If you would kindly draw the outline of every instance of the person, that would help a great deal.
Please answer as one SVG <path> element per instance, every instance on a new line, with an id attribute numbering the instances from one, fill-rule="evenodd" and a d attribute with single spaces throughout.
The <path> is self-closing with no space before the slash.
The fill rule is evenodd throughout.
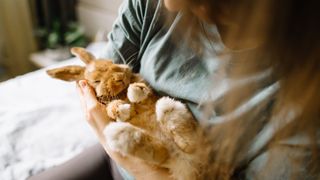
<path id="1" fill-rule="evenodd" d="M 312 0 L 306 2 L 287 0 L 278 1 L 274 0 L 247 0 L 239 1 L 229 0 L 225 1 L 219 0 L 126 0 L 121 7 L 119 16 L 110 35 L 105 57 L 113 59 L 115 63 L 125 63 L 132 67 L 133 71 L 140 73 L 159 94 L 168 95 L 184 102 L 206 131 L 213 148 L 208 161 L 209 165 L 205 179 L 318 179 L 320 170 L 319 157 L 319 121 L 320 93 L 319 49 L 320 45 L 317 2 Z M 105 107 L 97 101 L 94 90 L 84 81 L 80 81 L 77 86 L 88 122 L 95 132 L 102 146 L 96 146 L 63 165 L 31 178 L 40 179 L 171 179 L 168 170 L 148 165 L 143 160 L 133 157 L 125 157 L 109 148 L 102 133 L 106 125 L 104 118 L 106 116 Z M 96 176 L 102 172 L 101 178 Z"/>

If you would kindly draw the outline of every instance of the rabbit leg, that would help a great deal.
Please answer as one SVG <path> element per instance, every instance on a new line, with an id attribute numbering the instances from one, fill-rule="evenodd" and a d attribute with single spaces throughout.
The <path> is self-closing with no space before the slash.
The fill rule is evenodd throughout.
<path id="1" fill-rule="evenodd" d="M 106 108 L 108 116 L 113 119 L 117 120 L 118 121 L 126 121 L 130 119 L 131 109 L 131 105 L 122 100 L 114 100 L 109 103 L 108 104 Z"/>
<path id="2" fill-rule="evenodd" d="M 152 92 L 150 88 L 144 83 L 133 83 L 129 85 L 127 93 L 127 96 L 130 102 L 134 103 L 138 103 L 144 101 L 149 95 Z"/>
<path id="3" fill-rule="evenodd" d="M 130 155 L 144 160 L 152 164 L 159 165 L 163 164 L 169 157 L 169 153 L 166 147 L 157 139 L 151 136 L 146 133 L 141 129 L 134 126 L 128 123 L 122 122 L 115 122 L 109 124 L 104 130 L 104 134 L 106 138 L 107 145 L 113 150 L 120 153 L 125 156 Z"/>
<path id="4" fill-rule="evenodd" d="M 156 112 L 157 120 L 160 124 L 161 129 L 162 128 L 163 132 L 173 139 L 177 146 L 184 152 L 191 153 L 195 150 L 198 139 L 197 125 L 192 115 L 188 110 L 184 104 L 168 97 L 163 97 L 157 101 L 156 106 Z"/>

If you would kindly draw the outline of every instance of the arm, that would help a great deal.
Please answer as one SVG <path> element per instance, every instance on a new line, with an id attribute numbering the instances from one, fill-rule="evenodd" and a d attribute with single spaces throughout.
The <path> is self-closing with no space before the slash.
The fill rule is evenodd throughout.
<path id="1" fill-rule="evenodd" d="M 104 128 L 108 125 L 108 121 L 106 121 L 107 113 L 104 106 L 98 102 L 95 96 L 94 90 L 84 81 L 80 81 L 77 87 L 83 107 L 89 124 L 92 128 L 96 134 L 100 142 L 103 146 L 105 150 L 108 154 L 116 163 L 120 165 L 124 168 L 132 175 L 137 179 L 141 180 L 144 179 L 148 180 L 151 179 L 155 180 L 170 179 L 169 172 L 165 169 L 160 168 L 152 166 L 141 160 L 137 158 L 133 157 L 128 157 L 130 156 L 125 157 L 118 153 L 110 149 L 107 144 L 103 132 Z"/>
<path id="2" fill-rule="evenodd" d="M 153 0 L 134 0 L 125 0 L 125 1 L 121 8 L 117 19 L 109 36 L 108 46 L 103 57 L 106 58 L 113 59 L 115 63 L 125 63 L 132 67 L 134 71 L 138 71 L 140 67 L 140 63 L 138 57 L 139 52 L 141 51 L 140 47 L 141 43 L 143 22 L 145 13 L 144 13 L 147 8 L 147 3 L 153 2 Z M 85 81 L 80 81 L 77 87 L 88 122 L 92 127 L 104 148 L 110 157 L 137 179 L 170 179 L 169 174 L 167 170 L 158 168 L 150 165 L 137 158 L 131 157 L 123 157 L 118 153 L 113 151 L 108 147 L 103 134 L 103 131 L 108 124 L 106 121 L 107 113 L 105 107 L 97 101 L 94 91 L 91 88 Z"/>

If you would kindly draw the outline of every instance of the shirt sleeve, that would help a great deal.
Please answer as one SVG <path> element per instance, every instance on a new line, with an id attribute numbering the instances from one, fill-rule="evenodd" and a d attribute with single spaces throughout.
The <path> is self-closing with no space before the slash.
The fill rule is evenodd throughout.
<path id="1" fill-rule="evenodd" d="M 139 68 L 140 64 L 137 59 L 139 52 L 141 42 L 141 31 L 143 23 L 144 16 L 143 2 L 140 0 L 125 0 L 119 9 L 119 13 L 117 18 L 113 26 L 112 31 L 108 35 L 108 42 L 107 49 L 102 57 L 112 59 L 115 63 L 122 64 L 127 64 L 134 69 Z"/>

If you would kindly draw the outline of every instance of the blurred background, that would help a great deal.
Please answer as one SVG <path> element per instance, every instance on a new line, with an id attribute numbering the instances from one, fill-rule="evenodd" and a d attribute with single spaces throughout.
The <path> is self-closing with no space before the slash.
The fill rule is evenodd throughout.
<path id="1" fill-rule="evenodd" d="M 9 79 L 64 60 L 70 58 L 69 48 L 73 46 L 80 46 L 85 47 L 94 42 L 107 40 L 107 34 L 110 30 L 115 19 L 122 0 L 13 0 L 0 0 L 0 82 Z"/>
<path id="2" fill-rule="evenodd" d="M 107 35 L 111 29 L 122 0 L 0 0 L 0 180 L 16 180 L 25 179 L 30 176 L 62 163 L 73 157 L 89 146 L 97 143 L 95 136 L 86 122 L 80 107 L 79 98 L 73 83 L 68 83 L 50 78 L 45 72 L 47 66 L 53 67 L 82 63 L 69 55 L 69 48 L 75 46 L 85 47 L 96 56 L 103 52 L 106 47 Z"/>

